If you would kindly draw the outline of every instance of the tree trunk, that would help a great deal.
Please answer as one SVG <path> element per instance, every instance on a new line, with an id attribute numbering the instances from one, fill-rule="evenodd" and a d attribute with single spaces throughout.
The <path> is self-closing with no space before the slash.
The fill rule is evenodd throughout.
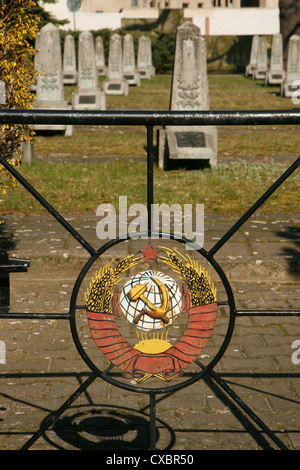
<path id="1" fill-rule="evenodd" d="M 287 57 L 288 42 L 290 37 L 294 34 L 300 34 L 300 0 L 279 0 L 280 16 L 280 31 L 282 35 L 283 41 L 284 57 L 285 61 Z"/>

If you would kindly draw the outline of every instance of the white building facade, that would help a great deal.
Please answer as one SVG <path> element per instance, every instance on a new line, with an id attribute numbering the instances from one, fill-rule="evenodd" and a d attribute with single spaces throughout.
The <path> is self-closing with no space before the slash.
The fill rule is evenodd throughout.
<path id="1" fill-rule="evenodd" d="M 70 11 L 67 5 L 67 0 L 56 0 L 55 3 L 38 2 L 41 6 L 59 20 L 66 19 L 70 22 L 62 28 L 66 30 L 79 30 L 77 31 L 108 29 L 115 30 L 122 27 L 122 20 L 127 19 L 140 19 L 156 21 L 164 8 L 173 9 L 182 8 L 185 19 L 190 19 L 200 28 L 203 35 L 211 35 L 215 36 L 232 35 L 246 36 L 253 35 L 272 35 L 280 32 L 278 0 L 154 0 L 82 0 L 80 8 L 75 12 Z"/>
<path id="2" fill-rule="evenodd" d="M 176 9 L 189 8 L 193 9 L 200 8 L 240 8 L 247 7 L 270 8 L 278 8 L 279 0 L 110 0 L 108 3 L 107 0 L 82 0 L 82 11 L 87 12 L 117 13 L 129 8 L 149 8 L 172 9 Z"/>

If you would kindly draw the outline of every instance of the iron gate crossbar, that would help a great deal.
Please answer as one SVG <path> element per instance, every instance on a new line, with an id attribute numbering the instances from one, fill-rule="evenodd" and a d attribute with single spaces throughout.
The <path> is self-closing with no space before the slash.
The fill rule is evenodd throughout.
<path id="1" fill-rule="evenodd" d="M 148 236 L 152 234 L 153 175 L 154 154 L 153 149 L 153 126 L 192 125 L 213 126 L 224 125 L 300 125 L 300 111 L 295 110 L 291 111 L 282 110 L 274 111 L 215 111 L 191 112 L 137 111 L 115 112 L 44 110 L 0 110 L 0 123 L 5 124 L 45 124 L 104 125 L 146 126 L 147 130 L 147 197 L 148 219 Z M 207 259 L 214 265 L 214 255 L 269 197 L 298 167 L 300 163 L 299 157 L 215 245 L 206 255 Z M 27 181 L 0 155 L 0 162 L 49 212 L 93 257 L 97 252 Z M 235 393 L 215 372 L 196 361 L 199 367 L 227 393 L 277 445 L 281 449 L 288 449 L 283 443 Z M 42 435 L 89 385 L 95 380 L 97 374 L 92 373 L 85 383 L 55 412 L 50 414 L 39 429 L 22 448 L 27 449 Z M 245 315 L 291 316 L 300 315 L 300 310 L 236 310 L 233 295 L 226 303 L 232 303 L 234 317 Z M 156 430 L 155 425 L 155 401 L 156 393 L 163 393 L 158 389 L 152 390 L 136 389 L 149 394 L 150 402 L 150 449 L 155 449 Z M 68 314 L 53 313 L 49 314 L 23 314 L 9 313 L 1 314 L 0 318 L 49 318 L 70 319 L 70 310 Z M 107 378 L 111 366 L 103 373 L 102 378 Z M 232 292 L 226 277 L 223 281 Z M 83 309 L 86 307 L 77 305 L 75 309 Z"/>
<path id="2" fill-rule="evenodd" d="M 47 110 L 28 110 L 12 109 L 14 110 L 0 109 L 0 122 L 3 124 L 48 124 L 99 125 L 149 125 L 153 126 L 190 125 L 282 125 L 300 124 L 300 110 L 252 110 L 188 111 L 103 111 Z"/>

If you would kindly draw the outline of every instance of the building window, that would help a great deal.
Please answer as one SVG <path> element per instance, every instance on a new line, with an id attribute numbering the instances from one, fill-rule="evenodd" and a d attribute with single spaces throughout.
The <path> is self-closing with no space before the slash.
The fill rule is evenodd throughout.
<path id="1" fill-rule="evenodd" d="M 259 0 L 241 0 L 241 5 L 239 6 L 244 7 L 259 7 Z"/>
<path id="2" fill-rule="evenodd" d="M 138 0 L 131 0 L 131 6 L 134 7 L 138 6 Z"/>
<path id="3" fill-rule="evenodd" d="M 182 8 L 188 8 L 189 7 L 189 3 L 183 3 L 182 6 Z"/>

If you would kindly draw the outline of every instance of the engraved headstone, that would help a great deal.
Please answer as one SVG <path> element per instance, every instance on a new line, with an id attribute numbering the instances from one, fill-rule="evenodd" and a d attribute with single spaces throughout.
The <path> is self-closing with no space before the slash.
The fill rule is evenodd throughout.
<path id="1" fill-rule="evenodd" d="M 139 39 L 138 47 L 137 70 L 141 77 L 141 79 L 150 79 L 155 76 L 155 69 L 152 63 L 152 47 L 150 38 L 146 36 L 141 36 Z"/>
<path id="2" fill-rule="evenodd" d="M 259 37 L 258 50 L 257 61 L 257 65 L 253 73 L 253 78 L 256 79 L 265 79 L 267 71 L 268 71 L 268 50 L 266 37 L 262 36 Z"/>
<path id="3" fill-rule="evenodd" d="M 288 52 L 286 72 L 286 76 L 284 80 L 281 85 L 281 95 L 287 97 L 291 97 L 295 91 L 299 89 L 300 73 L 300 36 L 296 35 L 292 35 L 289 40 L 288 45 Z"/>
<path id="4" fill-rule="evenodd" d="M 106 76 L 107 72 L 106 64 L 105 59 L 105 55 L 103 43 L 103 40 L 101 36 L 97 36 L 95 40 L 95 54 L 96 68 L 98 72 L 99 76 Z"/>
<path id="5" fill-rule="evenodd" d="M 61 51 L 60 36 L 59 29 L 54 25 L 49 23 L 40 30 L 38 42 L 39 44 L 38 70 L 39 74 L 37 77 L 36 98 L 33 106 L 37 109 L 70 109 L 68 101 L 64 99 L 64 94 Z M 46 124 L 33 125 L 34 131 L 42 131 L 46 130 L 55 131 L 65 131 L 66 135 L 71 135 L 73 130 L 73 126 Z"/>
<path id="6" fill-rule="evenodd" d="M 64 43 L 63 66 L 63 84 L 77 84 L 77 71 L 76 60 L 75 43 L 74 38 L 71 34 L 65 35 Z"/>
<path id="7" fill-rule="evenodd" d="M 96 67 L 94 43 L 94 39 L 92 33 L 88 31 L 80 32 L 78 47 L 78 87 L 72 95 L 73 108 L 77 110 L 106 110 L 106 100 L 105 93 L 100 89 L 98 81 L 98 73 Z"/>
<path id="8" fill-rule="evenodd" d="M 206 44 L 205 40 L 201 35 L 200 29 L 189 21 L 177 28 L 175 57 L 172 86 L 171 101 L 171 110 L 190 111 L 209 110 L 210 106 L 209 101 L 209 91 L 207 75 L 206 52 Z M 190 160 L 207 160 L 214 167 L 217 163 L 217 130 L 215 126 L 168 126 L 159 133 L 159 166 L 166 169 L 170 164 L 170 160 Z"/>
<path id="9" fill-rule="evenodd" d="M 128 81 L 124 78 L 123 67 L 123 63 L 122 40 L 119 34 L 115 33 L 110 37 L 109 52 L 108 71 L 108 75 L 107 79 L 103 83 L 103 88 L 106 94 L 113 95 L 123 95 L 127 96 L 129 92 L 129 88 Z"/>
<path id="10" fill-rule="evenodd" d="M 253 35 L 251 47 L 250 58 L 248 65 L 246 67 L 246 76 L 252 76 L 257 65 L 258 47 L 259 41 L 259 37 L 260 36 L 256 35 L 254 37 Z"/>
<path id="11" fill-rule="evenodd" d="M 273 35 L 272 42 L 271 54 L 270 63 L 270 67 L 266 75 L 265 81 L 266 85 L 271 84 L 281 84 L 285 77 L 285 72 L 283 64 L 283 52 L 282 33 L 277 34 Z"/>
<path id="12" fill-rule="evenodd" d="M 123 68 L 124 78 L 128 81 L 129 85 L 135 85 L 140 86 L 141 81 L 140 80 L 140 75 L 137 71 L 135 58 L 134 43 L 133 36 L 129 34 L 126 34 L 123 40 Z"/>

